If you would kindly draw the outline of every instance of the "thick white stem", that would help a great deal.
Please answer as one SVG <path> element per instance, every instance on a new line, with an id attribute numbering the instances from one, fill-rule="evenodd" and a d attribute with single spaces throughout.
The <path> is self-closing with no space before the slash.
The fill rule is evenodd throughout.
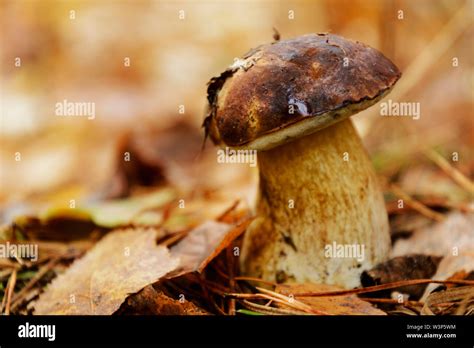
<path id="1" fill-rule="evenodd" d="M 248 229 L 244 241 L 242 255 L 242 269 L 245 274 L 279 282 L 310 282 L 335 284 L 350 288 L 359 285 L 361 272 L 385 260 L 388 255 L 390 244 L 389 228 L 385 206 L 371 162 L 351 122 L 347 119 L 318 132 L 270 150 L 258 152 L 260 176 L 259 198 L 257 204 L 257 217 Z"/>

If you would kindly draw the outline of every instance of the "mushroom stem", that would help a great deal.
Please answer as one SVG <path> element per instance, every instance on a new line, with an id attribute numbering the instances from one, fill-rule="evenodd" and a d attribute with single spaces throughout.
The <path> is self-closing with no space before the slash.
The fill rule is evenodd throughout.
<path id="1" fill-rule="evenodd" d="M 379 189 L 375 172 L 359 137 L 350 120 L 346 119 L 320 131 L 267 151 L 258 152 L 260 176 L 259 195 L 257 205 L 257 217 L 250 226 L 245 236 L 242 253 L 242 271 L 247 275 L 279 282 L 312 282 L 334 284 L 350 288 L 360 285 L 360 273 L 387 259 L 390 245 L 388 221 L 383 197 Z"/>

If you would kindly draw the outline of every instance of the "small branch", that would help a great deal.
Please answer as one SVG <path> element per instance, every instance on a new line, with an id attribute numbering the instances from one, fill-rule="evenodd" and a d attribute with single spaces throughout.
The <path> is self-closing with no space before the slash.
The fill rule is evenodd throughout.
<path id="1" fill-rule="evenodd" d="M 400 302 L 399 300 L 393 299 L 379 298 L 359 297 L 362 300 L 372 303 L 392 304 L 402 305 L 417 306 L 421 306 L 424 304 L 418 301 L 406 301 Z"/>
<path id="2" fill-rule="evenodd" d="M 444 284 L 470 285 L 474 285 L 474 281 L 466 280 L 444 280 L 422 279 L 417 279 L 413 280 L 408 280 L 367 287 L 347 290 L 343 290 L 323 292 L 316 292 L 300 293 L 292 294 L 296 297 L 312 297 L 335 296 L 339 296 L 352 294 L 356 294 L 367 293 L 390 289 L 397 288 L 410 285 L 427 284 L 431 283 Z"/>
<path id="3" fill-rule="evenodd" d="M 397 196 L 404 200 L 408 205 L 421 214 L 427 217 L 436 221 L 441 222 L 445 219 L 444 215 L 437 212 L 429 208 L 420 202 L 412 198 L 402 190 L 396 185 L 390 185 L 390 190 Z"/>
<path id="4" fill-rule="evenodd" d="M 220 215 L 215 219 L 220 222 L 224 222 L 228 215 L 234 211 L 240 203 L 240 200 L 238 199 L 235 201 L 234 201 L 232 205 L 228 208 Z"/>
<path id="5" fill-rule="evenodd" d="M 225 252 L 226 252 L 226 256 L 227 260 L 229 277 L 229 285 L 231 292 L 235 292 L 235 287 L 236 283 L 234 279 L 234 259 L 231 247 L 228 247 Z M 235 315 L 236 308 L 235 299 L 229 299 L 228 308 L 229 314 L 231 315 Z"/>
<path id="6" fill-rule="evenodd" d="M 281 308 L 269 307 L 262 305 L 256 304 L 252 302 L 246 300 L 242 300 L 242 305 L 246 308 L 254 311 L 260 313 L 268 315 L 304 315 L 308 313 L 303 312 L 286 309 Z"/>
<path id="7" fill-rule="evenodd" d="M 286 306 L 309 314 L 325 315 L 329 314 L 324 312 L 316 310 L 309 306 L 301 302 L 294 299 L 290 300 L 290 298 L 280 294 L 276 294 L 280 296 L 275 296 L 273 292 L 269 291 L 266 293 L 247 294 L 241 293 L 228 293 L 224 296 L 244 300 L 267 300 L 282 304 Z"/>
<path id="8" fill-rule="evenodd" d="M 283 303 L 287 305 L 303 311 L 309 312 L 321 315 L 326 315 L 327 313 L 317 310 L 314 309 L 310 306 L 302 302 L 298 301 L 293 298 L 291 298 L 279 293 L 262 288 L 258 287 L 256 287 L 256 289 L 263 293 L 273 297 L 274 302 L 275 301 L 280 300 L 279 302 L 283 301 Z"/>
<path id="9" fill-rule="evenodd" d="M 12 309 L 15 309 L 21 301 L 20 301 L 33 286 L 39 281 L 56 265 L 59 260 L 59 258 L 54 258 L 47 264 L 38 271 L 33 278 L 31 278 L 29 282 L 12 298 Z"/>
<path id="10" fill-rule="evenodd" d="M 454 167 L 443 157 L 439 154 L 433 150 L 425 151 L 425 155 L 437 165 L 448 175 L 460 186 L 471 194 L 474 194 L 474 183 L 468 178 L 458 170 Z"/>
<path id="11" fill-rule="evenodd" d="M 6 296 L 5 316 L 6 315 L 10 315 L 11 299 L 14 292 L 15 285 L 16 285 L 17 276 L 17 272 L 18 271 L 14 270 L 9 280 L 7 288 L 4 296 Z"/>

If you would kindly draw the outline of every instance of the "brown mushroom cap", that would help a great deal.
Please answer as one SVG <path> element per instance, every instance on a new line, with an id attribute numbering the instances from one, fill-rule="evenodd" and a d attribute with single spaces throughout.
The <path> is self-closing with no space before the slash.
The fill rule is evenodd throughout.
<path id="1" fill-rule="evenodd" d="M 265 150 L 316 131 L 348 117 L 372 105 L 388 92 L 402 74 L 395 65 L 378 51 L 361 43 L 352 41 L 333 34 L 309 34 L 292 39 L 280 41 L 260 46 L 250 51 L 217 78 L 211 79 L 208 88 L 209 114 L 204 123 L 205 130 L 215 144 L 244 148 L 251 148 Z"/>

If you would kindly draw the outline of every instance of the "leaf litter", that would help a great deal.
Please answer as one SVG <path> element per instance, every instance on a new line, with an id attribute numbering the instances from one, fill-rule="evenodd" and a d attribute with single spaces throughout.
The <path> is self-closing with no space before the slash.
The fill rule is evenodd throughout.
<path id="1" fill-rule="evenodd" d="M 360 299 L 355 295 L 346 295 L 342 296 L 312 297 L 297 297 L 301 302 L 306 304 L 311 307 L 326 314 L 335 315 L 386 315 L 386 313 L 372 306 L 370 303 Z M 288 296 L 296 293 L 328 291 L 341 290 L 338 287 L 329 285 L 319 284 L 290 284 L 288 285 L 281 285 L 277 286 L 276 291 Z"/>
<path id="2" fill-rule="evenodd" d="M 111 233 L 106 236 L 81 259 L 77 261 L 63 274 L 58 276 L 40 297 L 34 306 L 36 314 L 86 314 L 109 315 L 114 313 L 124 301 L 129 294 L 137 292 L 149 284 L 155 282 L 178 266 L 179 261 L 171 256 L 167 248 L 156 244 L 156 231 L 152 229 L 128 229 Z"/>
<path id="3" fill-rule="evenodd" d="M 156 147 L 139 145 L 129 138 L 126 145 L 139 160 L 137 165 L 116 169 L 122 185 L 118 190 L 101 192 L 102 197 L 117 198 L 86 203 L 76 210 L 52 207 L 38 216 L 24 216 L 1 228 L 0 237 L 5 240 L 36 241 L 39 245 L 42 256 L 37 266 L 25 260 L 3 260 L 0 285 L 4 313 L 23 314 L 122 314 L 183 315 L 221 314 L 226 315 L 291 315 L 386 314 L 411 315 L 473 314 L 472 294 L 473 280 L 473 228 L 472 207 L 464 201 L 454 201 L 438 196 L 411 196 L 412 191 L 405 181 L 387 186 L 390 195 L 396 194 L 407 202 L 406 207 L 400 210 L 397 201 L 387 203 L 392 226 L 393 253 L 388 261 L 366 271 L 366 283 L 355 289 L 342 289 L 320 284 L 275 284 L 258 279 L 240 276 L 238 253 L 251 213 L 247 202 L 254 198 L 254 184 L 238 170 L 216 169 L 214 155 L 207 148 L 201 155 L 200 162 L 192 162 L 188 152 L 174 156 L 167 155 L 179 139 L 171 136 L 153 152 L 139 153 Z M 204 176 L 195 175 L 204 169 L 211 174 Z M 148 181 L 150 175 L 157 175 L 158 181 Z M 186 207 L 178 206 L 179 198 L 186 202 Z M 146 142 L 157 137 L 153 132 Z M 457 247 L 457 254 L 453 255 L 453 247 Z"/>

